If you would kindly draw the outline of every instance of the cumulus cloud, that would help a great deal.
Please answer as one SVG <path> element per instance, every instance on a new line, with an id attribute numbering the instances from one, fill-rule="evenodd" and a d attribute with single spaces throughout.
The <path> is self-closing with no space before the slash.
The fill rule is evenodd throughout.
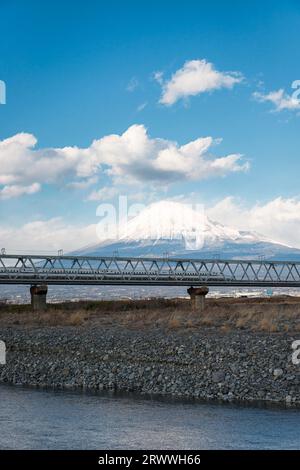
<path id="1" fill-rule="evenodd" d="M 36 149 L 37 139 L 31 134 L 21 133 L 0 142 L 0 189 L 7 197 L 36 192 L 43 183 L 69 185 L 82 189 L 94 183 L 100 174 L 105 174 L 110 180 L 112 184 L 127 184 L 131 182 L 142 183 L 155 183 L 163 181 L 167 184 L 181 180 L 200 180 L 206 178 L 224 176 L 232 172 L 248 170 L 248 163 L 243 162 L 240 154 L 236 153 L 219 157 L 213 156 L 211 151 L 212 147 L 221 141 L 210 137 L 201 137 L 184 145 L 180 145 L 176 142 L 159 138 L 151 138 L 143 125 L 132 125 L 122 135 L 112 134 L 93 141 L 88 148 L 71 147 Z"/>
<path id="2" fill-rule="evenodd" d="M 68 251 L 76 250 L 80 246 L 91 245 L 99 242 L 96 230 L 96 224 L 84 226 L 79 226 L 66 223 L 60 218 L 53 218 L 48 220 L 33 221 L 25 224 L 17 228 L 0 225 L 0 234 L 1 246 L 6 248 L 7 252 L 12 252 L 15 250 L 20 250 L 36 251 L 36 247 L 39 247 L 40 252 L 47 251 L 51 251 L 56 252 L 59 248 Z"/>
<path id="3" fill-rule="evenodd" d="M 296 198 L 287 198 L 279 197 L 265 203 L 258 203 L 250 207 L 245 206 L 242 202 L 231 197 L 227 197 L 208 209 L 208 215 L 213 219 L 237 229 L 252 230 L 256 231 L 272 239 L 294 247 L 300 248 L 299 234 L 300 228 L 300 199 Z"/>
<path id="4" fill-rule="evenodd" d="M 16 185 L 6 185 L 1 189 L 0 190 L 0 199 L 4 200 L 5 199 L 9 199 L 18 197 L 27 194 L 33 194 L 40 191 L 41 187 L 42 186 L 38 183 L 34 183 L 28 186 Z"/>
<path id="5" fill-rule="evenodd" d="M 296 111 L 300 111 L 300 100 L 296 97 L 285 92 L 284 89 L 278 89 L 280 90 L 270 92 L 265 94 L 260 92 L 253 93 L 253 97 L 260 102 L 268 102 L 273 104 L 275 112 L 279 112 L 285 110 Z"/>
<path id="6" fill-rule="evenodd" d="M 170 145 L 159 152 L 154 163 L 154 168 L 162 174 L 165 173 L 179 179 L 199 180 L 217 176 L 224 176 L 231 172 L 242 171 L 246 171 L 249 167 L 248 163 L 241 164 L 241 154 L 233 154 L 223 157 L 216 158 L 210 157 L 208 152 L 214 144 L 218 144 L 219 140 L 214 140 L 210 137 L 198 139 L 180 147 L 176 144 Z"/>
<path id="7" fill-rule="evenodd" d="M 93 171 L 92 167 L 93 163 L 90 159 L 85 158 L 86 150 L 75 147 L 40 149 L 34 149 L 38 141 L 32 134 L 20 133 L 10 138 L 0 141 L 0 185 L 21 185 L 37 183 L 56 183 L 68 176 L 72 176 L 87 177 L 92 175 Z"/>
<path id="8" fill-rule="evenodd" d="M 95 201 L 106 201 L 110 200 L 118 194 L 119 194 L 119 191 L 114 187 L 104 187 L 100 189 L 92 191 L 88 197 L 88 200 Z"/>
<path id="9" fill-rule="evenodd" d="M 159 102 L 165 105 L 171 106 L 180 99 L 223 88 L 231 89 L 236 84 L 240 83 L 243 79 L 242 73 L 236 72 L 220 72 L 215 69 L 213 64 L 204 60 L 193 60 L 185 62 L 184 66 L 175 72 L 169 80 L 163 82 L 162 73 L 157 71 L 153 77 L 162 85 L 162 95 Z"/>
<path id="10" fill-rule="evenodd" d="M 97 183 L 98 179 L 97 175 L 96 177 L 92 177 L 85 180 L 79 181 L 73 181 L 69 183 L 68 184 L 67 186 L 72 189 L 79 189 L 79 190 L 88 188 L 93 185 Z"/>

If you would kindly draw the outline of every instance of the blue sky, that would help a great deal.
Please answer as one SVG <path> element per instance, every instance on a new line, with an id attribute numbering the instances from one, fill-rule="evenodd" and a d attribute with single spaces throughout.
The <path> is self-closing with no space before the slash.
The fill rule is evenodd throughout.
<path id="1" fill-rule="evenodd" d="M 18 228 L 20 234 L 25 224 L 59 219 L 65 226 L 80 227 L 97 223 L 96 210 L 99 203 L 115 201 L 119 193 L 132 195 L 135 201 L 140 193 L 141 203 L 168 197 L 196 200 L 211 208 L 211 215 L 245 228 L 260 229 L 267 210 L 270 221 L 279 210 L 289 215 L 287 230 L 277 232 L 282 241 L 295 242 L 288 236 L 299 220 L 299 142 L 300 108 L 293 98 L 292 83 L 300 78 L 300 1 L 177 1 L 75 1 L 4 1 L 0 3 L 1 28 L 0 33 L 0 79 L 6 83 L 6 105 L 0 105 L 0 142 L 10 138 L 15 139 L 0 150 L 0 217 L 0 233 L 3 243 L 7 243 Z M 90 148 L 92 141 L 113 135 L 120 136 L 134 125 L 139 125 L 139 132 L 133 130 L 131 139 L 140 139 L 142 128 L 146 133 L 145 149 L 136 157 L 139 161 L 153 159 L 140 167 L 139 174 L 126 162 L 120 166 L 119 159 L 132 157 L 122 141 L 115 142 L 112 156 L 106 156 L 102 143 L 97 169 L 82 170 L 82 159 L 93 159 L 93 152 L 81 155 L 76 168 L 72 169 L 66 161 L 74 151 L 58 153 L 58 163 L 63 168 L 61 178 L 57 170 L 51 177 L 34 169 L 28 174 L 36 159 L 50 158 L 64 147 Z M 173 103 L 162 102 L 168 86 L 178 87 L 175 72 L 185 74 L 187 63 L 205 64 L 218 74 L 215 78 L 236 78 L 236 83 L 189 94 L 189 84 L 185 83 Z M 213 140 L 204 161 L 236 155 L 236 162 L 215 173 L 211 168 L 193 175 L 193 161 L 196 173 L 203 163 L 201 154 L 191 162 L 191 172 L 179 168 L 187 156 L 180 147 L 205 136 Z M 163 147 L 169 152 L 175 142 L 178 155 L 178 169 L 173 174 L 170 161 L 159 156 L 160 142 L 156 139 L 164 139 Z M 34 136 L 37 141 L 35 148 L 28 137 L 17 144 L 22 147 L 16 157 L 16 136 L 21 133 Z M 264 231 L 273 232 L 275 227 L 269 224 Z M 244 223 L 251 216 L 251 228 Z M 270 94 L 283 90 L 281 96 Z"/>

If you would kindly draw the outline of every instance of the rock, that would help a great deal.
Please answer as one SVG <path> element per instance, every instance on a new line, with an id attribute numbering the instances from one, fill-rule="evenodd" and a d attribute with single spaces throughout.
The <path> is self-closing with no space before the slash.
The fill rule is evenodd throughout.
<path id="1" fill-rule="evenodd" d="M 273 375 L 276 379 L 277 378 L 283 375 L 284 371 L 280 368 L 277 368 L 273 370 Z"/>
<path id="2" fill-rule="evenodd" d="M 224 371 L 216 371 L 218 372 L 213 372 L 212 377 L 212 381 L 215 383 L 223 382 L 225 378 L 225 374 Z"/>

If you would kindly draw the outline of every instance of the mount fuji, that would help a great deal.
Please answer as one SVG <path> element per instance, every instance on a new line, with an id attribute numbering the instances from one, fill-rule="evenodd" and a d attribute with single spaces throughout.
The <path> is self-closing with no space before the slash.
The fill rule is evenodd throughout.
<path id="1" fill-rule="evenodd" d="M 193 209 L 190 205 L 171 201 L 160 201 L 147 207 L 127 223 L 122 225 L 119 230 L 118 237 L 107 239 L 96 245 L 86 247 L 76 251 L 76 255 L 101 256 L 146 257 L 163 256 L 183 258 L 261 259 L 292 260 L 300 260 L 300 250 L 280 243 L 252 231 L 243 231 L 228 227 L 209 219 L 204 212 Z"/>

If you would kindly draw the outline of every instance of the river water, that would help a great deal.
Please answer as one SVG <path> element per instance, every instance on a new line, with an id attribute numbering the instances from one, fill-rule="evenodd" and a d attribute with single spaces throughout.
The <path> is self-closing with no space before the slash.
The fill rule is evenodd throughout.
<path id="1" fill-rule="evenodd" d="M 37 390 L 28 388 L 0 385 L 0 449 L 200 449 L 300 449 L 300 410 L 290 409 L 274 409 L 228 405 L 155 400 L 133 396 L 125 396 L 86 394 L 68 391 Z"/>

